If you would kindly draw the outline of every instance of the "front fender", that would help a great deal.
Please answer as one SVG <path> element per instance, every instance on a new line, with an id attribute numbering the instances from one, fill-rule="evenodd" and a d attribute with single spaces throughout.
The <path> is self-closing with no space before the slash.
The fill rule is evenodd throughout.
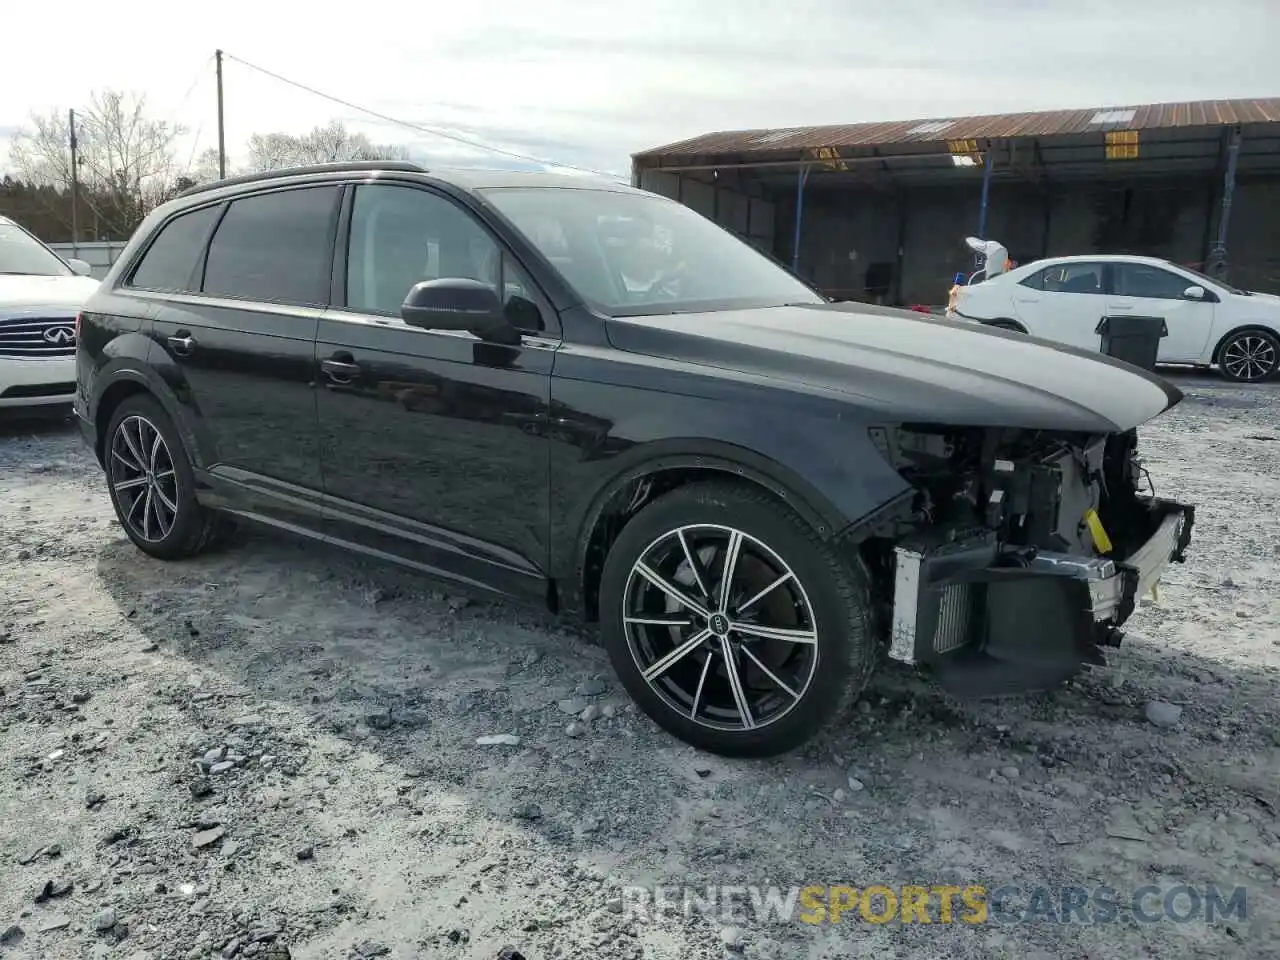
<path id="1" fill-rule="evenodd" d="M 581 568 L 595 522 L 612 499 L 634 481 L 665 471 L 690 469 L 737 476 L 763 486 L 793 507 L 823 537 L 837 536 L 910 488 L 873 446 L 862 422 L 815 415 L 797 418 L 794 411 L 771 412 L 764 403 L 748 406 L 662 393 L 650 393 L 622 407 L 628 411 L 572 450 L 562 443 L 554 446 L 552 468 L 552 568 L 558 576 L 572 575 Z"/>

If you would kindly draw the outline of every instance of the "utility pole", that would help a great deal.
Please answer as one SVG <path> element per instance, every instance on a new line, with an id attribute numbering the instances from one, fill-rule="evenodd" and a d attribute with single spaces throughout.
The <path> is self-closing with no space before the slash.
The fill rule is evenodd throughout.
<path id="1" fill-rule="evenodd" d="M 78 241 L 79 237 L 78 224 L 78 146 L 76 134 L 75 112 L 73 108 L 69 112 L 70 177 L 71 181 L 72 257 L 78 256 Z"/>
<path id="2" fill-rule="evenodd" d="M 217 102 L 218 151 L 219 179 L 226 179 L 226 162 L 224 116 L 223 71 L 223 51 L 219 48 L 215 53 Z"/>

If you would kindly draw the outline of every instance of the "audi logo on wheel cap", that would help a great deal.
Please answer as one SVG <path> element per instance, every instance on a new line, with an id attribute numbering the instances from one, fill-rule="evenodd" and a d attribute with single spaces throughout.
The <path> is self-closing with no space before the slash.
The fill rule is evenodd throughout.
<path id="1" fill-rule="evenodd" d="M 74 343 L 76 338 L 74 328 L 69 326 L 57 326 L 46 329 L 43 333 L 42 336 L 45 341 L 56 346 L 68 346 Z"/>

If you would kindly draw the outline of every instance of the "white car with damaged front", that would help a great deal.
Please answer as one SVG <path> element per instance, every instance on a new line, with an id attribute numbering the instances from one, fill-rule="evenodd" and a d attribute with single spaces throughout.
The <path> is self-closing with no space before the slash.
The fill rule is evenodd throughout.
<path id="1" fill-rule="evenodd" d="M 959 319 L 974 320 L 1084 349 L 1101 350 L 1100 319 L 1110 316 L 1151 316 L 1164 318 L 1168 333 L 1160 341 L 1157 363 L 1218 366 L 1224 376 L 1235 381 L 1256 382 L 1273 379 L 1280 368 L 1280 297 L 1246 291 L 1160 258 L 1119 255 L 1089 255 L 1041 259 L 956 290 L 951 312 Z"/>
<path id="2" fill-rule="evenodd" d="M 90 265 L 80 260 L 65 261 L 15 222 L 0 215 L 0 414 L 70 410 L 75 388 L 76 317 L 84 301 L 97 289 L 99 281 L 89 277 Z"/>

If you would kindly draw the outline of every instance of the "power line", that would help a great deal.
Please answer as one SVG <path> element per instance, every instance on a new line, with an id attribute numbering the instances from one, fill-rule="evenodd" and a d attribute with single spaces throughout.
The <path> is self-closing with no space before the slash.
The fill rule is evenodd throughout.
<path id="1" fill-rule="evenodd" d="M 204 79 L 207 68 L 213 58 L 211 54 L 203 60 L 200 65 L 193 80 L 175 106 L 168 114 L 168 118 L 171 122 L 175 116 L 184 106 L 202 79 Z"/>
<path id="2" fill-rule="evenodd" d="M 319 90 L 242 59 L 224 51 L 224 57 L 271 78 L 322 98 L 389 123 L 448 140 L 480 150 L 527 162 L 577 171 L 611 179 L 618 179 L 616 175 L 572 164 L 540 158 L 497 147 L 444 131 L 394 117 Z"/>

